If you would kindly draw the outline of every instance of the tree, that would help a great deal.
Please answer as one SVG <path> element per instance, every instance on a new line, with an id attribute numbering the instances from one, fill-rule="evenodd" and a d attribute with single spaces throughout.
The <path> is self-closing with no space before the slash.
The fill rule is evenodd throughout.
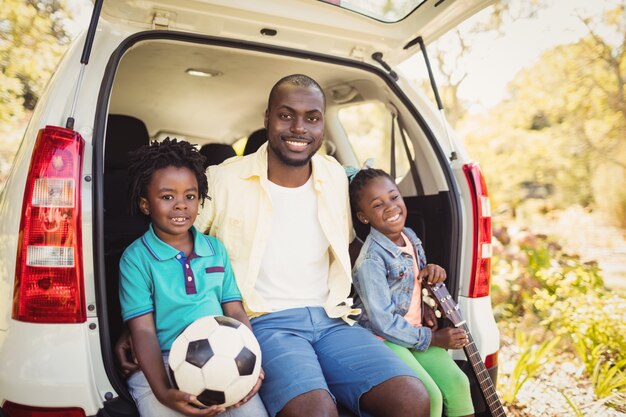
<path id="1" fill-rule="evenodd" d="M 25 111 L 33 109 L 51 74 L 70 41 L 69 37 L 64 28 L 64 23 L 70 16 L 63 0 L 0 0 L 0 124 L 14 123 L 18 119 L 23 116 Z"/>
<path id="2" fill-rule="evenodd" d="M 523 189 L 523 177 L 540 184 L 553 186 L 554 192 L 549 198 L 549 203 L 556 207 L 564 207 L 574 203 L 606 212 L 618 224 L 626 227 L 626 193 L 623 186 L 626 173 L 626 44 L 626 0 L 622 0 L 613 9 L 602 15 L 591 18 L 581 18 L 588 30 L 588 35 L 575 44 L 559 46 L 545 53 L 535 65 L 520 72 L 509 86 L 509 98 L 490 113 L 490 120 L 499 126 L 497 137 L 484 131 L 470 136 L 471 147 L 479 152 L 486 150 L 484 158 L 490 158 L 488 144 L 505 142 L 518 150 L 519 163 L 508 161 L 507 169 L 520 170 L 514 182 L 504 183 L 506 176 L 488 176 L 499 182 L 500 198 L 513 206 L 519 203 L 512 194 Z"/>
<path id="3" fill-rule="evenodd" d="M 489 14 L 487 19 L 471 19 L 452 30 L 435 43 L 428 47 L 428 54 L 431 60 L 431 64 L 436 69 L 438 89 L 444 106 L 448 122 L 454 127 L 465 117 L 470 103 L 464 103 L 459 98 L 459 90 L 462 86 L 468 74 L 466 64 L 468 58 L 474 50 L 474 45 L 485 39 L 501 36 L 503 28 L 510 22 L 521 19 L 532 19 L 544 5 L 539 0 L 521 1 L 501 0 L 488 9 Z M 423 91 L 432 96 L 431 86 L 428 80 L 424 80 L 421 84 Z"/>

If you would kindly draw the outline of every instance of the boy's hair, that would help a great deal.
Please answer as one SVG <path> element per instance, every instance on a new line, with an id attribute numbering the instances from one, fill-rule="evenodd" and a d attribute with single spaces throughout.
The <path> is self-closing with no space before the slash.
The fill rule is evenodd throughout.
<path id="1" fill-rule="evenodd" d="M 381 169 L 371 168 L 364 168 L 366 169 L 361 169 L 351 178 L 349 186 L 349 196 L 352 214 L 356 217 L 356 212 L 361 209 L 358 205 L 361 195 L 361 191 L 372 179 L 380 177 L 385 177 L 392 181 L 395 185 L 395 182 L 387 172 Z"/>
<path id="2" fill-rule="evenodd" d="M 132 214 L 140 213 L 139 206 L 140 197 L 147 198 L 147 188 L 155 171 L 172 166 L 178 168 L 185 167 L 192 171 L 197 179 L 200 204 L 203 203 L 208 194 L 208 185 L 204 167 L 204 156 L 199 153 L 196 146 L 186 141 L 180 141 L 167 137 L 161 142 L 154 141 L 147 145 L 143 146 L 130 154 L 131 162 L 129 168 L 129 193 L 131 204 L 131 210 Z"/>

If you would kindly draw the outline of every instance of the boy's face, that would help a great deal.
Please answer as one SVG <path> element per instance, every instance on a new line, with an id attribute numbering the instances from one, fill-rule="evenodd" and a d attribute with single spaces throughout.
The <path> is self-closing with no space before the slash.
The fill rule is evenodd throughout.
<path id="1" fill-rule="evenodd" d="M 156 235 L 166 243 L 179 241 L 181 237 L 186 237 L 195 220 L 198 213 L 198 183 L 194 174 L 189 168 L 169 166 L 154 172 L 147 188 L 147 198 L 141 197 L 139 205 L 142 212 L 150 216 Z"/>
<path id="2" fill-rule="evenodd" d="M 393 241 L 395 241 L 400 238 L 400 233 L 405 224 L 407 212 L 403 199 L 395 183 L 388 178 L 382 176 L 371 179 L 362 189 L 358 203 L 359 210 L 356 214 L 358 219 L 364 223 L 368 223 Z"/>
<path id="3" fill-rule="evenodd" d="M 269 152 L 275 155 L 279 161 L 288 166 L 297 167 L 306 165 L 321 146 L 324 133 L 324 100 L 322 92 L 315 88 L 290 85 L 286 84 L 280 87 L 271 101 L 265 115 L 265 126 L 268 132 Z"/>

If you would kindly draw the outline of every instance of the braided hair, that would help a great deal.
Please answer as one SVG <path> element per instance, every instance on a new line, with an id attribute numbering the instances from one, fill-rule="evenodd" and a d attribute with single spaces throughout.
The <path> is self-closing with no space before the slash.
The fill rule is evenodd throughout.
<path id="1" fill-rule="evenodd" d="M 154 173 L 159 170 L 172 166 L 178 168 L 187 167 L 197 178 L 200 203 L 203 203 L 208 194 L 208 185 L 204 167 L 204 156 L 199 153 L 196 146 L 186 141 L 180 141 L 167 137 L 161 142 L 154 141 L 130 153 L 131 162 L 128 170 L 130 179 L 129 186 L 129 195 L 131 203 L 131 213 L 141 213 L 139 205 L 140 197 L 147 198 L 147 189 Z"/>
<path id="2" fill-rule="evenodd" d="M 395 184 L 395 182 L 387 172 L 381 169 L 371 168 L 366 168 L 364 169 L 360 169 L 353 177 L 350 181 L 349 188 L 349 197 L 353 219 L 356 219 L 356 212 L 360 211 L 361 209 L 358 204 L 361 197 L 361 191 L 372 179 L 382 177 L 388 178 L 391 182 Z"/>

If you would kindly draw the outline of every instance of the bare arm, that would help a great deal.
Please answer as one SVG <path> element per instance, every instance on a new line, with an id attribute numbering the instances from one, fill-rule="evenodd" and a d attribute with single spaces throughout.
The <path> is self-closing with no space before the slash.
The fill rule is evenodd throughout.
<path id="1" fill-rule="evenodd" d="M 120 370 L 123 375 L 127 376 L 140 369 L 139 368 L 133 349 L 132 342 L 128 328 L 125 324 L 122 333 L 116 342 L 114 350 L 115 354 L 120 366 Z"/>

